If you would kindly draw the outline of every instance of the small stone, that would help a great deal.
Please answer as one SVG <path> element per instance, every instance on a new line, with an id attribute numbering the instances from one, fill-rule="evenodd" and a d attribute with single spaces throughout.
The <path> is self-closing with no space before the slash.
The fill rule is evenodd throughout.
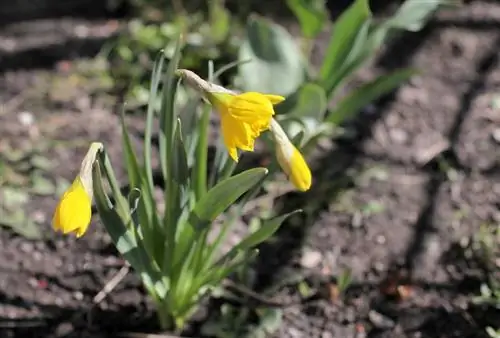
<path id="1" fill-rule="evenodd" d="M 370 310 L 368 314 L 368 317 L 370 321 L 376 328 L 381 329 L 390 329 L 394 327 L 395 326 L 395 322 L 391 319 L 386 316 L 383 315 L 376 311 L 372 310 Z"/>
<path id="2" fill-rule="evenodd" d="M 492 133 L 492 137 L 495 141 L 496 142 L 500 144 L 500 128 L 496 128 Z"/>
<path id="3" fill-rule="evenodd" d="M 33 252 L 34 248 L 34 247 L 33 243 L 27 242 L 23 242 L 25 243 L 21 243 L 20 248 L 21 251 L 25 253 L 29 253 Z"/>
<path id="4" fill-rule="evenodd" d="M 64 306 L 64 302 L 65 303 L 63 299 L 59 297 L 56 297 L 54 301 L 54 304 L 61 307 Z"/>
<path id="5" fill-rule="evenodd" d="M 34 120 L 33 114 L 31 112 L 24 111 L 20 113 L 19 113 L 18 117 L 19 121 L 23 126 L 27 127 L 33 124 Z"/>
<path id="6" fill-rule="evenodd" d="M 77 291 L 73 293 L 73 298 L 74 296 L 75 300 L 80 301 L 82 301 L 84 297 L 83 293 L 79 291 Z"/>
<path id="7" fill-rule="evenodd" d="M 73 325 L 71 323 L 67 322 L 59 324 L 55 331 L 55 336 L 58 337 L 62 337 L 67 336 L 72 332 L 74 331 Z"/>
<path id="8" fill-rule="evenodd" d="M 385 270 L 385 266 L 382 262 L 378 261 L 374 263 L 374 270 L 379 273 L 384 271 Z"/>
<path id="9" fill-rule="evenodd" d="M 323 257 L 323 255 L 318 251 L 312 250 L 308 250 L 303 253 L 303 254 L 301 258 L 301 262 L 300 263 L 302 267 L 310 269 L 318 266 L 321 261 L 322 261 Z"/>
<path id="10" fill-rule="evenodd" d="M 378 235 L 375 239 L 376 243 L 382 245 L 386 243 L 386 237 L 383 235 Z"/>
<path id="11" fill-rule="evenodd" d="M 363 225 L 364 221 L 362 213 L 358 212 L 357 212 L 353 214 L 351 222 L 351 226 L 355 229 L 361 228 Z"/>
<path id="12" fill-rule="evenodd" d="M 399 144 L 404 144 L 408 139 L 408 133 L 403 130 L 398 128 L 394 128 L 389 131 L 389 135 L 392 141 Z"/>

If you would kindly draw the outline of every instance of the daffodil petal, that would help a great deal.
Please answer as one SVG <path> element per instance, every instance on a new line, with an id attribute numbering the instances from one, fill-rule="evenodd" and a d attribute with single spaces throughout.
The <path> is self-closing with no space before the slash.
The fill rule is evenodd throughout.
<path id="1" fill-rule="evenodd" d="M 264 94 L 264 95 L 271 103 L 271 104 L 275 105 L 280 103 L 284 101 L 285 99 L 285 97 L 277 95 L 268 94 Z"/>
<path id="2" fill-rule="evenodd" d="M 59 231 L 65 234 L 72 232 L 75 232 L 79 238 L 87 229 L 89 225 L 91 217 L 91 198 L 87 193 L 79 176 L 73 181 L 73 183 L 63 195 L 60 200 L 55 212 L 52 225 L 54 230 Z"/>
<path id="3" fill-rule="evenodd" d="M 271 102 L 263 94 L 254 92 L 248 92 L 234 96 L 229 102 L 228 111 L 230 115 L 237 119 L 247 123 L 253 124 L 257 122 L 269 126 L 269 121 L 274 114 L 274 110 Z"/>
<path id="4" fill-rule="evenodd" d="M 227 114 L 223 114 L 221 117 L 221 126 L 224 142 L 233 160 L 238 161 L 237 148 L 247 151 L 253 151 L 254 147 L 254 140 L 256 136 L 255 132 L 247 124 L 240 122 Z"/>

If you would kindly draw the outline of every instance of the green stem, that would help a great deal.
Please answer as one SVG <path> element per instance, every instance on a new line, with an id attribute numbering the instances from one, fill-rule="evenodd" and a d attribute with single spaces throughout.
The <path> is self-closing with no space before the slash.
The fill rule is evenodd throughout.
<path id="1" fill-rule="evenodd" d="M 210 118 L 210 107 L 207 103 L 203 108 L 200 124 L 199 122 L 199 136 L 196 153 L 196 162 L 195 185 L 195 192 L 196 200 L 198 200 L 206 193 L 207 189 L 207 169 L 208 153 L 207 149 L 208 145 L 208 130 Z"/>
<path id="2" fill-rule="evenodd" d="M 126 201 L 124 197 L 121 192 L 121 189 L 115 176 L 113 168 L 106 151 L 103 148 L 102 153 L 103 164 L 104 170 L 107 177 L 117 205 L 118 212 L 123 219 L 128 219 L 128 206 Z"/>

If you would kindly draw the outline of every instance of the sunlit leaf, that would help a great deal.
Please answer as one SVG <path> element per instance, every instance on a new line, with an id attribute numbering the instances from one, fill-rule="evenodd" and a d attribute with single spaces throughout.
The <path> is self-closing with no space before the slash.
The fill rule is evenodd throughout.
<path id="1" fill-rule="evenodd" d="M 305 79 L 305 69 L 300 51 L 290 34 L 282 27 L 271 22 L 270 20 L 255 16 L 248 20 L 245 38 L 240 48 L 239 55 L 239 61 L 250 60 L 248 63 L 242 64 L 238 67 L 239 71 L 239 80 L 244 91 L 256 91 L 281 95 L 286 96 L 294 92 L 302 83 Z"/>

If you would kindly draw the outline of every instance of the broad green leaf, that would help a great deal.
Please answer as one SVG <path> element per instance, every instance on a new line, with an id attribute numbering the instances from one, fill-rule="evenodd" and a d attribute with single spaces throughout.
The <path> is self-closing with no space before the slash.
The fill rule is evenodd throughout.
<path id="1" fill-rule="evenodd" d="M 270 20 L 254 16 L 248 20 L 245 38 L 239 50 L 239 61 L 250 60 L 248 63 L 242 64 L 238 67 L 240 85 L 244 91 L 256 91 L 281 95 L 286 96 L 294 92 L 302 83 L 305 79 L 306 72 L 300 50 L 289 33 L 282 27 L 271 22 Z"/>
<path id="2" fill-rule="evenodd" d="M 328 13 L 324 0 L 287 0 L 287 4 L 288 6 L 297 18 L 300 24 L 303 35 L 307 38 L 313 38 L 321 31 L 325 23 L 328 19 Z"/>
<path id="3" fill-rule="evenodd" d="M 347 57 L 351 49 L 358 32 L 364 23 L 371 18 L 371 12 L 369 7 L 368 0 L 356 0 L 338 19 L 333 27 L 333 32 L 320 71 L 319 78 L 328 95 L 333 90 L 334 86 L 332 82 L 333 77 L 337 70 L 341 68 Z"/>
<path id="4" fill-rule="evenodd" d="M 415 32 L 421 30 L 428 21 L 431 15 L 439 8 L 444 5 L 450 5 L 457 4 L 457 1 L 443 0 L 407 0 L 401 5 L 397 11 L 386 23 L 392 28 L 401 29 Z"/>
<path id="5" fill-rule="evenodd" d="M 283 103 L 277 106 L 276 110 L 278 114 L 285 114 L 289 117 L 310 117 L 318 120 L 322 120 L 327 108 L 327 98 L 324 89 L 319 85 L 312 83 L 306 83 L 294 93 L 288 97 L 286 99 Z"/>
<path id="6" fill-rule="evenodd" d="M 30 189 L 33 194 L 42 195 L 51 195 L 55 193 L 56 187 L 52 181 L 44 177 L 37 171 L 35 171 L 31 178 L 32 178 L 32 185 L 31 189 Z"/>
<path id="7" fill-rule="evenodd" d="M 211 189 L 196 203 L 195 207 L 190 216 L 190 223 L 196 228 L 204 228 L 204 226 L 211 222 L 230 206 L 235 203 L 237 199 L 263 179 L 267 175 L 268 170 L 264 168 L 254 168 L 229 178 L 220 182 Z"/>
<path id="8" fill-rule="evenodd" d="M 223 261 L 234 256 L 239 252 L 244 252 L 258 245 L 266 240 L 274 234 L 285 220 L 292 215 L 302 211 L 300 210 L 295 210 L 295 211 L 279 216 L 269 220 L 264 221 L 259 229 L 251 234 L 241 241 L 235 246 L 226 254 L 223 257 L 219 262 Z"/>
<path id="9" fill-rule="evenodd" d="M 353 91 L 339 102 L 335 110 L 332 111 L 328 116 L 326 121 L 335 124 L 339 124 L 347 119 L 351 118 L 356 114 L 364 107 L 381 96 L 393 90 L 403 82 L 408 80 L 412 76 L 417 73 L 416 70 L 410 69 L 405 69 L 394 72 L 389 75 L 384 75 L 371 82 L 365 84 L 356 90 Z"/>
<path id="10" fill-rule="evenodd" d="M 38 239 L 42 239 L 44 237 L 39 225 L 31 218 L 29 217 L 24 208 L 19 208 L 11 211 L 0 208 L 0 212 L 2 216 L 2 219 L 0 219 L 0 226 L 11 228 L 11 230 L 20 235 L 28 239 L 34 240 Z"/>

